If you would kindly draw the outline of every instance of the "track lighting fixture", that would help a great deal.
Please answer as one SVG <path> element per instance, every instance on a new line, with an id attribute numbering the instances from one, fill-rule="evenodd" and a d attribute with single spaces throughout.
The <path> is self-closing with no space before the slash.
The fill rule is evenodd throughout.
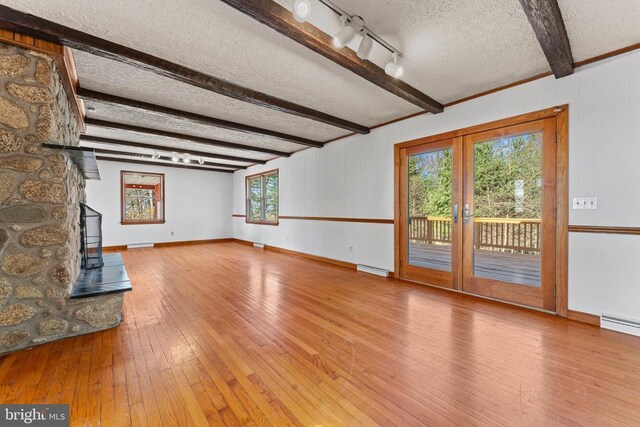
<path id="1" fill-rule="evenodd" d="M 173 153 L 172 154 L 171 160 L 174 162 L 178 162 L 179 160 L 179 158 L 175 152 Z"/>
<path id="2" fill-rule="evenodd" d="M 191 160 L 188 154 L 185 154 L 183 157 L 183 162 L 187 164 L 191 162 Z"/>
<path id="3" fill-rule="evenodd" d="M 199 160 L 200 161 L 198 161 L 200 165 L 204 165 L 204 163 L 205 163 L 203 158 L 201 156 Z"/>
<path id="4" fill-rule="evenodd" d="M 374 41 L 381 47 L 387 50 L 393 55 L 392 59 L 385 67 L 385 73 L 394 78 L 400 78 L 403 74 L 403 66 L 398 63 L 398 57 L 402 55 L 399 50 L 377 35 L 368 27 L 360 16 L 347 12 L 338 6 L 331 0 L 316 0 L 316 3 L 322 4 L 338 16 L 342 26 L 341 30 L 334 35 L 332 42 L 333 46 L 337 49 L 341 49 L 350 44 L 355 38 L 357 34 L 362 36 L 357 52 L 357 57 L 364 61 L 370 60 L 373 48 Z M 311 5 L 310 0 L 294 0 L 292 10 L 295 19 L 300 22 L 304 22 L 308 20 L 311 14 Z"/>
<path id="5" fill-rule="evenodd" d="M 151 158 L 156 160 L 160 158 L 160 156 L 158 152 L 156 150 L 152 156 L 153 157 Z"/>
<path id="6" fill-rule="evenodd" d="M 362 32 L 362 39 L 358 48 L 357 55 L 360 59 L 364 60 L 368 60 L 371 54 L 373 46 L 373 40 L 366 32 Z"/>
<path id="7" fill-rule="evenodd" d="M 333 41 L 333 46 L 339 49 L 344 47 L 350 43 L 355 38 L 356 32 L 352 25 L 348 21 L 347 15 L 343 15 L 340 19 L 343 24 L 343 28 L 334 36 Z"/>
<path id="8" fill-rule="evenodd" d="M 311 14 L 311 5 L 309 0 L 295 0 L 293 6 L 293 14 L 295 19 L 299 22 L 305 22 Z"/>
<path id="9" fill-rule="evenodd" d="M 402 65 L 398 64 L 398 56 L 397 52 L 394 52 L 392 58 L 390 62 L 386 64 L 385 69 L 385 73 L 390 76 L 394 78 L 400 78 L 403 73 L 403 69 Z"/>

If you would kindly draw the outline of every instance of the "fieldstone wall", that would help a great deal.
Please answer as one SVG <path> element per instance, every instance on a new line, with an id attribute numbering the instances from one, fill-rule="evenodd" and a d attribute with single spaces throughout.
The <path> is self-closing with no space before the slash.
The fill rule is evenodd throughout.
<path id="1" fill-rule="evenodd" d="M 0 354 L 52 340 L 113 327 L 120 322 L 123 297 L 119 295 L 76 300 L 69 300 L 70 291 L 80 270 L 80 252 L 79 203 L 85 201 L 85 182 L 79 170 L 62 151 L 44 148 L 40 144 L 79 145 L 79 134 L 72 110 L 52 59 L 46 55 L 6 44 L 0 43 Z"/>

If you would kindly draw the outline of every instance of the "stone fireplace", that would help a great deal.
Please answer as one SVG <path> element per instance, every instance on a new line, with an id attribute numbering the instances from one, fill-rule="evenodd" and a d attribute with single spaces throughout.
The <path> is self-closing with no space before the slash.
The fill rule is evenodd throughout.
<path id="1" fill-rule="evenodd" d="M 53 56 L 13 44 L 0 42 L 0 354 L 62 338 L 106 329 L 117 325 L 121 320 L 123 293 L 79 299 L 70 299 L 72 287 L 80 271 L 80 204 L 85 202 L 85 181 L 80 171 L 65 151 L 44 147 L 44 143 L 71 146 L 79 145 L 79 132 L 75 114 L 62 82 L 62 78 Z"/>

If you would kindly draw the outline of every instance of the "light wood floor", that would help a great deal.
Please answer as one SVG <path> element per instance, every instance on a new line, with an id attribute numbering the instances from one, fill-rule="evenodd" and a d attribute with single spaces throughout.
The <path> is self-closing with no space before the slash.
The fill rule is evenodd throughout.
<path id="1" fill-rule="evenodd" d="M 61 341 L 8 355 L 0 360 L 0 402 L 70 403 L 73 425 L 242 425 L 468 425 L 555 425 L 559 424 L 640 425 L 640 339 L 515 307 L 392 280 L 231 243 L 196 246 L 137 250 L 122 253 L 135 289 L 126 295 L 124 322 L 117 329 Z"/>

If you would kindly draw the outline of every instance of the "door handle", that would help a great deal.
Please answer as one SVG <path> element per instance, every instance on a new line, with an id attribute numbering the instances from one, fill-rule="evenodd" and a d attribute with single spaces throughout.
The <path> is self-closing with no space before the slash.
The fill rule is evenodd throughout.
<path id="1" fill-rule="evenodd" d="M 459 204 L 455 203 L 453 209 L 453 222 L 455 225 L 458 221 L 458 205 Z"/>
<path id="2" fill-rule="evenodd" d="M 471 214 L 470 211 L 470 207 L 469 203 L 466 203 L 465 206 L 464 213 L 464 217 L 465 223 L 469 223 L 470 218 L 474 216 L 474 214 Z"/>

